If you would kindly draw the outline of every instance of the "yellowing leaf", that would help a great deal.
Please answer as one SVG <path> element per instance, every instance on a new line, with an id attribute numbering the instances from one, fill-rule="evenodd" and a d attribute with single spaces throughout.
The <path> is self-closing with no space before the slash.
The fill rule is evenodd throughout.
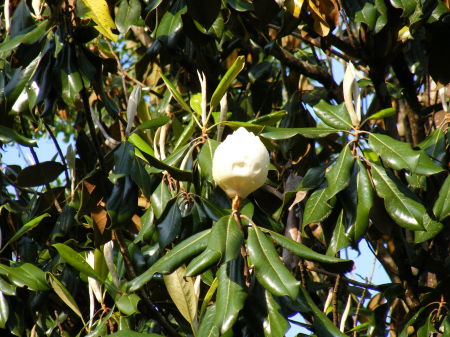
<path id="1" fill-rule="evenodd" d="M 119 37 L 110 30 L 116 28 L 115 24 L 110 15 L 108 5 L 106 0 L 82 0 L 84 4 L 88 7 L 90 11 L 88 17 L 92 19 L 92 20 L 98 25 L 94 27 L 102 34 L 116 43 Z"/>
<path id="2" fill-rule="evenodd" d="M 308 5 L 311 15 L 314 20 L 314 31 L 318 34 L 323 37 L 328 35 L 330 31 L 330 27 L 326 20 L 325 16 L 315 4 L 313 0 L 309 0 Z"/>
<path id="3" fill-rule="evenodd" d="M 304 1 L 305 0 L 287 0 L 285 3 L 286 8 L 290 13 L 293 17 L 298 18 L 300 17 L 301 11 Z"/>

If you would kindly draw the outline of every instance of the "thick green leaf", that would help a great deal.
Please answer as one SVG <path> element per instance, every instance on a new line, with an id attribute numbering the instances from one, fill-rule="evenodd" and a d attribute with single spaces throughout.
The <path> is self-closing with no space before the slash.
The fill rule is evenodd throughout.
<path id="1" fill-rule="evenodd" d="M 137 128 L 139 130 L 155 129 L 166 124 L 170 121 L 170 118 L 166 116 L 161 116 L 154 119 L 148 120 L 140 124 Z M 153 152 L 152 150 L 152 152 L 151 155 Z"/>
<path id="2" fill-rule="evenodd" d="M 46 213 L 44 214 L 39 216 L 31 220 L 21 227 L 8 241 L 5 245 L 1 248 L 0 253 L 10 244 L 14 242 L 21 237 L 26 233 L 34 228 L 45 218 L 50 216 L 50 214 Z"/>
<path id="3" fill-rule="evenodd" d="M 212 304 L 214 305 L 209 306 L 206 311 L 201 320 L 199 329 L 197 335 L 197 337 L 219 337 L 219 331 L 218 326 L 214 324 L 215 320 L 216 312 L 216 304 Z"/>
<path id="4" fill-rule="evenodd" d="M 171 206 L 166 215 L 162 218 L 161 222 L 157 225 L 158 235 L 158 241 L 162 250 L 173 241 L 179 233 L 181 228 L 181 222 L 182 218 L 180 210 L 178 204 L 175 199 Z"/>
<path id="5" fill-rule="evenodd" d="M 222 253 L 221 254 L 223 262 L 227 262 L 236 258 L 239 254 L 241 245 L 243 244 L 244 236 L 242 231 L 232 215 L 228 215 L 219 219 L 213 226 L 208 243 L 208 249 Z"/>
<path id="6" fill-rule="evenodd" d="M 289 323 L 281 312 L 281 308 L 279 304 L 275 300 L 272 295 L 267 291 L 265 291 L 265 300 L 267 307 L 267 315 L 264 319 L 263 323 L 264 333 L 265 337 L 283 337 L 290 325 Z"/>
<path id="7" fill-rule="evenodd" d="M 351 239 L 356 242 L 366 233 L 369 223 L 369 214 L 374 202 L 373 197 L 373 190 L 371 182 L 367 171 L 361 162 L 357 161 L 359 172 L 358 170 L 357 177 L 357 202 L 356 215 L 351 231 Z"/>
<path id="8" fill-rule="evenodd" d="M 238 56 L 231 67 L 229 68 L 212 95 L 210 102 L 210 111 L 213 111 L 217 106 L 224 95 L 236 77 L 241 72 L 245 65 L 245 56 Z"/>
<path id="9" fill-rule="evenodd" d="M 216 264 L 220 261 L 222 257 L 222 253 L 218 251 L 209 249 L 208 248 L 198 256 L 191 260 L 190 264 L 186 268 L 186 274 L 185 276 L 189 277 L 198 275 L 204 272 L 212 266 Z"/>
<path id="10" fill-rule="evenodd" d="M 349 182 L 350 175 L 354 160 L 349 144 L 343 148 L 335 163 L 325 175 L 325 177 L 328 183 L 327 190 L 327 197 L 330 199 L 343 189 L 346 188 Z"/>
<path id="11" fill-rule="evenodd" d="M 119 295 L 115 302 L 119 310 L 126 315 L 132 315 L 139 312 L 138 308 L 138 304 L 140 300 L 139 296 L 135 294 L 121 294 L 123 295 Z"/>
<path id="12" fill-rule="evenodd" d="M 208 139 L 203 145 L 199 155 L 198 160 L 201 170 L 202 177 L 203 176 L 212 179 L 212 163 L 213 157 L 215 150 L 220 143 L 217 141 L 212 139 Z"/>
<path id="13" fill-rule="evenodd" d="M 408 169 L 410 172 L 425 175 L 430 175 L 438 173 L 442 171 L 442 168 L 433 163 L 431 159 L 427 156 L 425 152 L 421 150 L 413 150 L 409 143 L 402 142 L 394 139 L 386 135 L 371 133 L 369 137 L 369 144 L 373 151 L 380 156 L 387 165 L 395 170 Z"/>
<path id="14" fill-rule="evenodd" d="M 67 289 L 53 274 L 49 273 L 47 273 L 49 282 L 51 286 L 55 292 L 65 304 L 75 312 L 80 318 L 83 322 L 84 324 L 84 320 L 83 317 L 75 300 L 71 294 Z"/>
<path id="15" fill-rule="evenodd" d="M 416 243 L 420 243 L 424 242 L 433 238 L 438 234 L 439 234 L 444 227 L 442 223 L 432 220 L 429 215 L 425 213 L 423 220 L 423 225 L 425 229 L 424 231 L 415 231 L 414 234 L 414 242 Z"/>
<path id="16" fill-rule="evenodd" d="M 32 165 L 25 168 L 20 172 L 17 178 L 17 183 L 19 186 L 30 187 L 44 185 L 49 183 L 56 179 L 64 170 L 65 166 L 58 162 L 52 161 L 46 161 L 38 164 Z"/>
<path id="17" fill-rule="evenodd" d="M 344 210 L 341 210 L 340 214 L 336 223 L 330 242 L 329 241 L 326 254 L 330 256 L 335 256 L 341 249 L 346 247 L 350 245 L 350 242 L 345 234 L 346 230 L 344 223 Z"/>
<path id="18" fill-rule="evenodd" d="M 128 329 L 124 329 L 112 334 L 106 335 L 109 337 L 163 337 L 163 336 L 159 334 L 147 333 L 141 333 L 133 331 Z M 112 309 L 111 312 L 113 312 Z"/>
<path id="19" fill-rule="evenodd" d="M 44 34 L 47 28 L 49 22 L 48 20 L 44 20 L 32 30 L 28 32 L 16 36 L 10 40 L 3 41 L 0 45 L 0 53 L 13 50 L 21 44 L 21 43 L 32 44 L 39 40 Z"/>
<path id="20" fill-rule="evenodd" d="M 142 138 L 138 135 L 134 133 L 128 137 L 128 141 L 132 144 L 139 150 L 149 155 L 154 156 L 154 151 L 152 147 Z M 145 159 L 142 154 L 141 159 Z"/>
<path id="21" fill-rule="evenodd" d="M 129 282 L 128 284 L 130 292 L 133 292 L 139 289 L 149 281 L 155 273 L 160 273 L 165 274 L 170 273 L 178 267 L 185 261 L 204 250 L 207 246 L 210 230 L 205 230 L 194 235 L 186 239 L 180 243 L 161 258 L 145 272 Z"/>
<path id="22" fill-rule="evenodd" d="M 13 285 L 9 283 L 2 277 L 0 277 L 0 292 L 1 292 L 6 295 L 11 296 L 15 296 L 16 294 L 16 286 Z M 0 269 L 0 273 L 1 275 L 1 271 Z M 6 271 L 5 272 L 6 274 Z"/>
<path id="23" fill-rule="evenodd" d="M 247 294 L 245 290 L 245 283 L 243 279 L 243 261 L 241 257 L 235 259 L 221 265 L 218 274 L 219 283 L 217 293 L 215 323 L 222 334 L 223 334 L 232 328 L 238 316 L 239 312 L 243 307 Z"/>
<path id="24" fill-rule="evenodd" d="M 182 15 L 187 11 L 187 7 L 185 6 L 182 7 L 175 4 L 171 10 L 166 11 L 161 20 L 156 30 L 156 37 L 170 36 L 177 32 L 182 28 L 183 24 L 182 19 Z M 164 80 L 163 74 L 160 74 L 163 78 Z M 182 4 L 181 0 L 179 3 Z M 189 109 L 185 111 L 190 111 Z"/>
<path id="25" fill-rule="evenodd" d="M 190 106 L 194 112 L 195 112 L 199 115 L 203 114 L 202 113 L 201 103 L 202 101 L 202 95 L 201 93 L 197 93 L 193 95 L 190 98 L 189 102 Z"/>
<path id="26" fill-rule="evenodd" d="M 324 337 L 344 337 L 348 336 L 339 331 L 339 330 L 329 319 L 317 306 L 304 287 L 300 285 L 300 294 L 304 303 L 309 309 L 310 313 L 313 315 L 314 319 L 313 325 L 315 329 L 317 336 Z"/>
<path id="27" fill-rule="evenodd" d="M 184 110 L 188 112 L 193 113 L 189 106 L 184 100 L 181 94 L 178 90 L 173 84 L 170 80 L 161 73 L 161 77 L 164 81 L 167 87 L 171 93 L 172 95 L 178 103 Z"/>
<path id="28" fill-rule="evenodd" d="M 399 183 L 389 176 L 383 167 L 377 164 L 372 164 L 371 171 L 376 192 L 378 196 L 384 199 L 386 210 L 393 220 L 399 225 L 408 229 L 415 230 L 424 230 L 423 221 L 424 214 L 426 213 L 425 207 L 417 201 L 410 198 L 402 192 L 398 186 Z"/>
<path id="29" fill-rule="evenodd" d="M 14 130 L 9 128 L 2 125 L 0 125 L 0 142 L 6 143 L 11 142 L 17 143 L 24 146 L 31 147 L 35 147 L 38 145 L 37 144 L 36 140 L 29 139 L 21 135 Z"/>
<path id="30" fill-rule="evenodd" d="M 332 211 L 333 207 L 329 202 L 330 198 L 328 197 L 328 193 L 327 188 L 322 188 L 312 193 L 306 202 L 305 208 L 303 216 L 303 226 L 315 222 L 320 222 L 326 219 Z M 333 203 L 335 199 L 331 199 L 331 203 Z"/>
<path id="31" fill-rule="evenodd" d="M 331 105 L 326 102 L 322 100 L 314 106 L 314 110 L 316 114 L 324 123 L 333 128 L 340 130 L 345 130 L 352 129 L 352 123 L 349 115 L 344 103 L 337 105 Z"/>
<path id="32" fill-rule="evenodd" d="M 448 217 L 450 214 L 450 175 L 448 175 L 441 188 L 440 189 L 438 197 L 434 204 L 433 208 L 433 212 L 436 217 L 437 218 L 441 221 Z"/>
<path id="33" fill-rule="evenodd" d="M 161 181 L 161 182 L 151 196 L 151 206 L 153 210 L 155 216 L 159 219 L 162 215 L 172 197 L 172 196 L 169 191 L 167 184 L 163 181 Z"/>
<path id="34" fill-rule="evenodd" d="M 7 299 L 2 291 L 0 291 L 0 329 L 4 329 L 6 328 L 6 324 L 8 320 L 9 314 L 9 304 L 7 300 Z"/>
<path id="35" fill-rule="evenodd" d="M 306 246 L 293 240 L 286 237 L 280 234 L 266 229 L 261 229 L 265 232 L 269 233 L 272 239 L 278 244 L 292 253 L 304 259 L 321 263 L 329 265 L 333 265 L 342 272 L 346 272 L 351 270 L 353 266 L 353 260 L 347 260 L 325 255 L 318 253 Z"/>
<path id="36" fill-rule="evenodd" d="M 48 290 L 49 287 L 46 281 L 45 274 L 42 270 L 35 266 L 29 263 L 25 263 L 17 267 L 9 267 L 4 265 L 0 265 L 0 268 L 6 271 L 8 277 L 12 283 L 20 287 L 27 286 L 30 290 L 37 291 L 41 291 Z"/>
<path id="37" fill-rule="evenodd" d="M 101 282 L 104 282 L 101 278 L 94 270 L 86 261 L 83 256 L 74 250 L 70 247 L 61 243 L 58 243 L 53 245 L 56 249 L 60 255 L 65 261 L 67 263 L 80 272 Z"/>
<path id="38" fill-rule="evenodd" d="M 197 313 L 198 299 L 194 289 L 194 283 L 192 277 L 185 277 L 186 271 L 185 266 L 181 266 L 171 273 L 163 276 L 163 277 L 166 288 L 171 298 L 181 315 L 190 323 L 192 330 L 195 336 L 198 326 Z"/>
<path id="39" fill-rule="evenodd" d="M 385 108 L 387 109 L 383 109 L 367 117 L 368 120 L 373 120 L 386 118 L 394 116 L 396 113 L 396 109 L 394 108 Z"/>
<path id="40" fill-rule="evenodd" d="M 442 166 L 447 152 L 446 150 L 445 135 L 443 128 L 437 128 L 430 133 L 425 140 L 421 142 L 418 146 L 428 154 L 433 160 L 437 164 Z"/>
<path id="41" fill-rule="evenodd" d="M 289 296 L 294 300 L 297 296 L 299 288 L 299 283 L 293 276 L 280 260 L 279 255 L 271 241 L 255 225 L 248 229 L 248 245 L 247 250 L 252 263 L 254 266 L 255 273 L 258 280 L 263 286 L 273 294 L 277 296 Z"/>
<path id="42" fill-rule="evenodd" d="M 362 9 L 355 14 L 355 18 L 356 22 L 363 23 L 365 23 L 370 30 L 373 30 L 375 26 L 377 16 L 377 12 L 375 6 L 372 4 L 367 2 Z"/>
<path id="43" fill-rule="evenodd" d="M 285 110 L 279 110 L 281 111 L 276 111 L 250 120 L 249 123 L 255 124 L 258 125 L 262 125 L 273 126 L 285 116 L 287 115 L 287 111 Z"/>
<path id="44" fill-rule="evenodd" d="M 119 8 L 115 18 L 115 22 L 118 29 L 121 34 L 126 34 L 128 30 L 131 26 L 136 24 L 140 17 L 141 11 L 141 5 L 139 0 L 122 0 L 119 6 Z"/>
<path id="45" fill-rule="evenodd" d="M 337 129 L 325 128 L 317 128 L 313 127 L 309 128 L 282 128 L 266 127 L 260 135 L 262 137 L 274 140 L 279 140 L 288 139 L 293 137 L 297 135 L 300 135 L 307 138 L 321 138 L 337 132 Z"/>

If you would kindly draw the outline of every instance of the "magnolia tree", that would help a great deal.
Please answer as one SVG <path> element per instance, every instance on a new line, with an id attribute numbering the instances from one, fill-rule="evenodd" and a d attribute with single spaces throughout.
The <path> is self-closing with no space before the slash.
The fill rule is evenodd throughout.
<path id="1" fill-rule="evenodd" d="M 292 325 L 291 335 L 342 336 L 450 336 L 450 257 L 449 98 L 450 20 L 449 1 L 393 0 L 257 0 L 7 0 L 0 4 L 0 146 L 8 151 L 14 145 L 33 159 L 21 167 L 15 159 L 1 160 L 0 183 L 0 335 L 33 336 L 284 336 Z M 344 258 L 344 250 L 358 250 L 358 242 L 365 240 L 391 280 L 385 284 L 374 284 L 370 277 L 357 279 L 353 261 Z M 53 159 L 45 162 L 35 152 L 43 137 L 51 138 Z"/>

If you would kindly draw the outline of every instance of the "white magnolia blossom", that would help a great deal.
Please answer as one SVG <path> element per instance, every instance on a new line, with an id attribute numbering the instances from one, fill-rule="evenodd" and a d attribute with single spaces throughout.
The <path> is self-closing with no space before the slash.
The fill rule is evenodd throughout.
<path id="1" fill-rule="evenodd" d="M 263 185 L 267 177 L 269 165 L 269 153 L 259 138 L 242 127 L 227 137 L 217 148 L 214 155 L 212 171 L 214 180 L 227 194 L 231 198 L 237 196 L 244 198 Z"/>
<path id="2" fill-rule="evenodd" d="M 99 281 L 91 277 L 88 277 L 88 281 L 89 287 L 93 292 L 95 296 L 95 297 L 99 303 L 103 303 L 104 299 L 104 295 L 102 291 L 102 287 Z M 93 251 L 91 251 L 87 254 L 86 259 L 87 262 L 94 270 L 95 266 L 95 256 Z"/>
<path id="3" fill-rule="evenodd" d="M 356 70 L 352 63 L 348 62 L 344 76 L 343 85 L 343 92 L 345 105 L 352 121 L 352 125 L 356 127 L 360 125 L 361 119 L 361 97 L 359 88 L 358 84 L 356 80 Z"/>

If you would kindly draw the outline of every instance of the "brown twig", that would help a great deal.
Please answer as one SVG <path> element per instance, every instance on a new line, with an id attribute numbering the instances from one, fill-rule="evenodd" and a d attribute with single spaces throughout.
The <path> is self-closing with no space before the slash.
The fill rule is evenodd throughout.
<path id="1" fill-rule="evenodd" d="M 337 300 L 340 283 L 341 274 L 338 274 L 335 280 L 335 284 L 333 290 L 332 304 L 333 308 L 333 323 L 336 327 L 337 326 L 339 321 L 338 306 L 338 300 Z"/>
<path id="2" fill-rule="evenodd" d="M 71 180 L 70 180 L 66 161 L 58 142 L 54 134 L 48 124 L 44 122 L 44 126 L 49 135 L 53 142 L 57 150 L 58 154 L 59 155 L 63 165 L 64 165 L 64 170 L 66 181 L 66 186 L 68 186 L 69 185 Z"/>
<path id="3" fill-rule="evenodd" d="M 60 321 L 59 318 L 58 312 L 55 310 L 54 312 L 58 327 L 58 328 L 60 331 L 62 337 L 65 337 L 65 334 Z"/>

